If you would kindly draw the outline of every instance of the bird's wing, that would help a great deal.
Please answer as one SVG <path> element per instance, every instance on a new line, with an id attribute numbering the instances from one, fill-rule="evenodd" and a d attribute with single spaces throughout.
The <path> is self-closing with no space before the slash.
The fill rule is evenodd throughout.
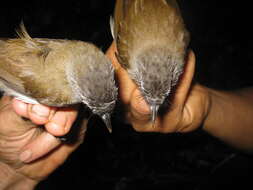
<path id="1" fill-rule="evenodd" d="M 111 30 L 113 36 L 116 41 L 117 39 L 117 38 L 119 27 L 122 24 L 121 21 L 125 20 L 123 19 L 127 13 L 127 9 L 129 5 L 131 0 L 117 0 L 115 7 L 114 14 L 114 19 L 112 19 L 110 20 Z"/>
<path id="2" fill-rule="evenodd" d="M 35 99 L 30 96 L 28 92 L 27 93 L 23 84 L 22 80 L 16 77 L 12 69 L 13 68 L 10 62 L 11 59 L 7 57 L 6 56 L 6 43 L 7 43 L 9 39 L 5 38 L 6 39 L 1 38 L 0 41 L 0 90 L 5 92 L 5 94 L 13 96 L 27 103 L 37 104 L 38 103 Z M 7 67 L 11 68 L 12 73 L 8 71 Z"/>
<path id="3" fill-rule="evenodd" d="M 32 104 L 38 104 L 38 101 L 33 98 L 27 94 L 23 88 L 22 82 L 20 81 L 16 78 L 10 75 L 9 75 L 4 71 L 0 69 L 0 90 L 4 92 L 7 95 L 13 96 L 18 99 L 23 101 L 24 102 Z M 6 80 L 7 77 L 9 81 Z"/>
<path id="4" fill-rule="evenodd" d="M 43 62 L 48 54 L 49 53 L 49 49 L 45 47 L 41 44 L 36 43 L 28 34 L 25 29 L 21 23 L 21 29 L 17 32 L 20 38 L 14 39 L 0 39 L 0 86 L 1 90 L 8 94 L 16 97 L 28 103 L 38 103 L 34 98 L 31 98 L 32 91 L 29 88 L 27 83 L 30 83 L 36 75 L 34 71 L 36 70 L 39 71 L 43 69 Z"/>
<path id="5" fill-rule="evenodd" d="M 5 70 L 1 68 L 0 69 L 0 90 L 4 92 L 7 95 L 13 96 L 27 103 L 35 104 L 39 103 L 33 98 L 25 91 L 24 86 L 21 80 L 17 78 L 13 75 Z M 0 63 L 1 65 L 1 61 L 0 59 Z"/>
<path id="6" fill-rule="evenodd" d="M 116 56 L 119 62 L 123 67 L 127 69 L 129 65 L 128 64 L 128 58 L 129 56 L 127 51 L 121 50 L 123 49 L 127 49 L 125 41 L 120 40 L 121 36 L 120 35 L 122 32 L 122 28 L 127 28 L 126 22 L 125 20 L 127 13 L 128 15 L 128 10 L 130 6 L 133 1 L 131 0 L 117 0 L 116 3 L 114 13 L 114 19 L 110 21 L 111 27 L 111 31 L 113 36 L 116 43 L 117 51 Z M 117 48 L 120 47 L 122 48 Z"/>
<path id="7" fill-rule="evenodd" d="M 69 40 L 43 39 L 39 38 L 31 38 L 22 24 L 18 33 L 19 38 L 15 39 L 9 39 L 0 41 L 0 70 L 1 84 L 0 88 L 6 92 L 23 100 L 29 103 L 34 103 L 33 99 L 44 105 L 60 107 L 72 104 L 78 103 L 79 99 L 73 98 L 71 89 L 68 83 L 65 71 L 65 64 L 70 60 L 69 54 L 70 52 L 66 44 L 71 43 Z"/>

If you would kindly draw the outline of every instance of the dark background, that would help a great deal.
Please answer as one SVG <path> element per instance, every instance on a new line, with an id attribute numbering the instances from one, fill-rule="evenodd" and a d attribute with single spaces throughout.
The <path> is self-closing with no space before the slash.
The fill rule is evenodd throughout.
<path id="1" fill-rule="evenodd" d="M 113 133 L 109 135 L 100 119 L 93 118 L 89 124 L 85 141 L 76 152 L 72 154 L 70 158 L 46 180 L 39 185 L 36 189 L 100 189 L 105 188 L 113 190 L 157 189 L 155 190 L 172 189 L 180 190 L 185 189 L 212 189 L 237 188 L 244 189 L 248 184 L 252 188 L 251 180 L 253 171 L 252 157 L 231 148 L 200 130 L 187 134 L 145 134 L 134 132 L 131 127 L 122 123 L 116 113 L 113 120 Z M 249 3 L 245 1 L 236 2 L 217 0 L 180 0 L 180 6 L 187 26 L 191 34 L 191 42 L 190 47 L 195 51 L 197 59 L 196 79 L 204 85 L 214 88 L 227 90 L 249 86 L 253 85 L 252 42 L 252 16 Z M 22 19 L 31 37 L 62 38 L 89 41 L 94 43 L 104 51 L 108 48 L 112 40 L 109 29 L 109 18 L 113 11 L 114 0 L 91 0 L 58 2 L 37 0 L 30 3 L 23 1 L 1 5 L 0 10 L 0 37 L 15 37 L 15 30 Z"/>

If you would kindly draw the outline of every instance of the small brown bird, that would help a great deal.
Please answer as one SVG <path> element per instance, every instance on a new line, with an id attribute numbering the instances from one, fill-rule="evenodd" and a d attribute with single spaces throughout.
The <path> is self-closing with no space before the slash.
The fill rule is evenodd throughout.
<path id="1" fill-rule="evenodd" d="M 176 85 L 180 76 L 183 71 L 187 47 L 189 42 L 189 34 L 185 26 L 178 6 L 176 0 L 117 0 L 114 15 L 114 20 L 111 19 L 111 26 L 112 34 L 116 42 L 117 50 L 116 56 L 119 62 L 128 72 L 130 76 L 138 86 L 143 96 L 150 107 L 152 115 L 152 122 L 154 123 L 159 108 L 171 91 L 172 87 Z"/>
<path id="2" fill-rule="evenodd" d="M 39 103 L 51 106 L 61 107 L 83 102 L 87 107 L 91 109 L 94 114 L 98 114 L 104 121 L 110 131 L 111 130 L 110 117 L 115 105 L 118 93 L 114 78 L 114 70 L 109 60 L 98 48 L 91 44 L 80 41 L 56 39 L 31 38 L 22 23 L 18 32 L 19 38 L 13 39 L 6 39 L 0 40 L 0 89 L 7 94 L 15 97 L 25 102 L 35 104 Z"/>

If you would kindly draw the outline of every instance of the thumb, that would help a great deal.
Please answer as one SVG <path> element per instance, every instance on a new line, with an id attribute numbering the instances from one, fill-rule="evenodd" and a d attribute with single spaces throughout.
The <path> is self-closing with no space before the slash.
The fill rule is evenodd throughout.
<path id="1" fill-rule="evenodd" d="M 151 120 L 151 112 L 150 107 L 145 100 L 140 91 L 137 87 L 136 87 L 131 96 L 130 104 L 127 116 L 128 122 L 129 120 L 133 127 L 136 131 L 145 132 L 159 132 L 159 130 L 160 130 L 158 126 L 160 126 L 162 121 L 160 117 L 157 117 L 155 123 L 153 124 Z"/>
<path id="2" fill-rule="evenodd" d="M 3 135 L 9 136 L 16 135 L 21 135 L 28 131 L 29 130 L 35 126 L 29 121 L 27 121 L 23 119 L 14 111 L 12 104 L 12 98 L 8 96 L 3 96 L 0 101 L 0 133 Z"/>
<path id="3" fill-rule="evenodd" d="M 106 54 L 109 58 L 114 66 L 119 86 L 119 93 L 121 100 L 127 107 L 127 119 L 134 125 L 135 125 L 140 122 L 142 123 L 140 124 L 148 123 L 150 119 L 150 110 L 148 105 L 142 96 L 137 86 L 132 80 L 125 69 L 121 67 L 115 55 L 115 54 L 117 50 L 115 42 L 113 42 L 110 47 L 107 51 Z"/>
<path id="4" fill-rule="evenodd" d="M 131 95 L 130 106 L 130 111 L 133 118 L 134 116 L 135 120 L 139 120 L 146 121 L 150 120 L 150 110 L 149 106 L 142 95 L 139 89 L 136 87 L 133 91 Z"/>

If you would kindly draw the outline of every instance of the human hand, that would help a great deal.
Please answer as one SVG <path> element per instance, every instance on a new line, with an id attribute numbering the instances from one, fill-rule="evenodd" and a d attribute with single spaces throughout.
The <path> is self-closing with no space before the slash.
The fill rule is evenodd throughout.
<path id="1" fill-rule="evenodd" d="M 9 180 L 10 185 L 15 184 L 17 180 L 24 181 L 30 181 L 35 184 L 45 178 L 67 159 L 68 156 L 80 145 L 83 140 L 86 127 L 86 120 L 84 121 L 77 140 L 72 144 L 66 144 L 61 142 L 56 136 L 61 136 L 65 135 L 69 132 L 71 127 L 77 116 L 77 107 L 56 109 L 40 105 L 33 105 L 27 104 L 15 99 L 12 100 L 9 96 L 4 96 L 0 101 L 0 180 L 0 188 L 3 183 Z M 6 180 L 4 172 L 8 174 L 11 178 Z M 30 120 L 25 120 L 19 116 L 21 116 Z M 37 126 L 39 125 L 44 125 L 44 128 Z M 17 189 L 21 189 L 19 186 Z"/>
<path id="2" fill-rule="evenodd" d="M 150 120 L 150 113 L 149 107 L 142 96 L 136 85 L 130 78 L 126 70 L 123 69 L 118 62 L 115 56 L 116 48 L 115 43 L 113 43 L 107 52 L 107 56 L 111 59 L 115 69 L 119 85 L 119 93 L 121 100 L 126 106 L 127 114 L 126 112 L 126 117 L 136 131 L 145 132 L 161 132 L 165 133 L 180 132 L 189 132 L 194 130 L 198 128 L 205 119 L 210 105 L 210 100 L 208 90 L 204 87 L 198 84 L 192 83 L 195 67 L 195 56 L 193 52 L 194 51 L 190 51 L 186 60 L 185 70 L 175 90 L 175 94 L 172 100 L 171 100 L 169 109 L 164 115 L 157 117 L 154 126 Z"/>

